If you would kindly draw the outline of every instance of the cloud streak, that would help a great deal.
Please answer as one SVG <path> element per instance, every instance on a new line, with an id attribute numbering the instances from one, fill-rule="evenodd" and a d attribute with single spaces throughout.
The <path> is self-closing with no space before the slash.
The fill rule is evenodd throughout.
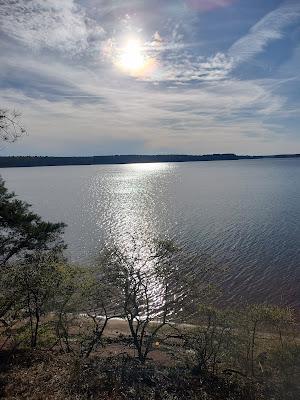
<path id="1" fill-rule="evenodd" d="M 269 13 L 250 29 L 249 33 L 232 45 L 227 55 L 234 60 L 235 66 L 248 61 L 263 51 L 270 42 L 283 38 L 283 31 L 289 26 L 299 20 L 300 16 L 300 2 L 298 0 L 294 1 L 290 1 L 283 3 L 283 5 Z"/>

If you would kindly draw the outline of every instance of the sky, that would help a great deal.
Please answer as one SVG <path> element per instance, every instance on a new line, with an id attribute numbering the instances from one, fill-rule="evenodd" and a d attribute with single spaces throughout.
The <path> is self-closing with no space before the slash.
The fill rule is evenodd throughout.
<path id="1" fill-rule="evenodd" d="M 300 153 L 300 0 L 41 0 L 0 0 L 0 108 L 19 110 L 28 135 L 1 150 L 2 155 L 57 155 L 64 156 L 123 154 L 192 154 L 225 153 L 252 154 Z"/>

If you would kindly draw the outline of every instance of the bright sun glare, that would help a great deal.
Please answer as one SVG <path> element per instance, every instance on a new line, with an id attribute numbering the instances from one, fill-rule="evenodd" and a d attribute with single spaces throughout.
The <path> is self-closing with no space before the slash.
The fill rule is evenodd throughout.
<path id="1" fill-rule="evenodd" d="M 125 72 L 132 75 L 138 75 L 143 74 L 143 72 L 146 68 L 148 64 L 148 61 L 143 48 L 142 44 L 140 40 L 135 38 L 130 38 L 120 50 L 120 53 L 118 58 L 117 65 Z"/>

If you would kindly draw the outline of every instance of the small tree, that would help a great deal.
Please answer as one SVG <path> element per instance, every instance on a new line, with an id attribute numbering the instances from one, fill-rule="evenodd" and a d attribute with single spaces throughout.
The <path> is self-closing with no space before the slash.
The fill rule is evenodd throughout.
<path id="1" fill-rule="evenodd" d="M 52 308 L 55 312 L 55 329 L 60 347 L 63 352 L 75 352 L 79 350 L 80 356 L 88 358 L 93 351 L 100 347 L 104 346 L 103 335 L 108 323 L 112 318 L 121 317 L 118 306 L 114 301 L 116 297 L 113 286 L 106 285 L 104 281 L 100 278 L 98 268 L 94 268 L 86 267 L 82 268 L 72 265 L 64 264 L 60 266 L 61 280 L 59 288 L 56 293 L 55 299 L 55 303 Z M 72 327 L 73 340 L 75 346 L 71 345 L 69 328 Z"/>
<path id="2" fill-rule="evenodd" d="M 264 304 L 253 304 L 248 306 L 240 312 L 239 320 L 240 322 L 239 329 L 244 348 L 244 353 L 245 373 L 248 374 L 250 373 L 252 377 L 256 376 L 258 372 L 262 370 L 262 366 L 261 361 L 258 356 L 259 350 L 259 333 L 271 331 L 273 335 L 273 339 L 275 341 L 274 330 L 279 336 L 281 346 L 283 349 L 283 344 L 282 329 L 287 333 L 293 324 L 293 312 L 287 308 L 283 308 L 275 306 L 271 306 Z"/>
<path id="3" fill-rule="evenodd" d="M 82 305 L 85 315 L 91 324 L 87 327 L 82 341 L 81 342 L 81 356 L 89 357 L 92 352 L 100 346 L 104 347 L 103 336 L 106 328 L 109 321 L 114 318 L 121 317 L 118 306 L 115 302 L 114 290 L 111 286 L 103 284 L 105 283 L 98 280 L 97 277 L 92 275 L 90 282 L 86 284 L 82 293 Z"/>
<path id="4" fill-rule="evenodd" d="M 145 363 L 149 354 L 153 349 L 153 345 L 158 339 L 158 335 L 162 334 L 166 325 L 168 325 L 175 330 L 175 325 L 170 325 L 170 321 L 176 321 L 183 316 L 187 317 L 191 305 L 195 299 L 196 292 L 200 290 L 201 285 L 198 279 L 191 280 L 191 263 L 197 263 L 191 260 L 181 251 L 168 241 L 154 242 L 145 246 L 139 244 L 133 239 L 130 248 L 115 246 L 106 251 L 101 258 L 99 274 L 99 279 L 105 287 L 110 288 L 113 300 L 118 307 L 119 312 L 127 321 L 133 344 L 137 352 L 140 362 Z M 201 277 L 201 268 L 197 271 Z"/>
<path id="5" fill-rule="evenodd" d="M 30 334 L 31 338 L 30 343 L 31 348 L 35 348 L 37 344 L 38 335 L 42 317 L 48 312 L 55 309 L 56 298 L 62 283 L 62 275 L 59 266 L 60 261 L 56 253 L 49 254 L 37 253 L 26 259 L 22 265 L 18 265 L 16 269 L 15 284 L 15 291 L 20 294 L 23 305 L 24 314 L 23 317 L 29 319 Z"/>
<path id="6" fill-rule="evenodd" d="M 21 263 L 9 265 L 4 270 L 1 275 L 1 289 L 0 304 L 3 308 L 1 321 L 5 330 L 5 334 L 18 342 L 17 337 L 24 336 L 24 341 L 32 348 L 36 348 L 40 328 L 42 324 L 44 315 L 56 310 L 58 297 L 64 288 L 64 277 L 61 271 L 61 267 L 63 259 L 56 253 L 51 253 L 36 253 L 27 258 Z M 30 338 L 29 343 L 27 343 L 27 336 L 26 332 L 29 332 Z"/>
<path id="7" fill-rule="evenodd" d="M 59 270 L 61 277 L 59 288 L 56 293 L 55 299 L 55 303 L 52 308 L 55 312 L 55 330 L 57 338 L 57 342 L 54 345 L 59 344 L 61 351 L 69 353 L 75 351 L 71 345 L 70 336 L 70 328 L 72 324 L 74 326 L 75 319 L 78 317 L 78 312 L 82 310 L 82 302 L 83 298 L 82 296 L 85 291 L 83 289 L 89 281 L 88 277 L 89 275 L 87 269 L 82 269 L 76 266 L 63 263 L 64 264 L 59 265 Z"/>
<path id="8" fill-rule="evenodd" d="M 224 310 L 220 310 L 211 306 L 199 306 L 199 317 L 197 326 L 185 335 L 185 345 L 190 352 L 195 363 L 195 372 L 205 375 L 209 373 L 217 373 L 220 366 L 224 366 L 229 363 L 230 359 L 234 352 L 233 350 L 236 344 L 234 331 L 236 327 L 234 324 L 234 315 L 232 311 Z"/>

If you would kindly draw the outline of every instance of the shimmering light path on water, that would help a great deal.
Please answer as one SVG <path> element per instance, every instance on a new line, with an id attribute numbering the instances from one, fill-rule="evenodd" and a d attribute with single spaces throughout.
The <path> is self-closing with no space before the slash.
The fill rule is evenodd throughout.
<path id="1" fill-rule="evenodd" d="M 68 224 L 65 237 L 69 247 L 69 254 L 72 259 L 84 263 L 91 262 L 105 242 L 109 242 L 112 237 L 121 244 L 130 235 L 148 241 L 157 236 L 172 239 L 196 255 L 204 253 L 212 257 L 218 264 L 223 263 L 229 270 L 224 283 L 227 299 L 244 299 L 254 301 L 265 301 L 300 306 L 300 159 L 271 159 L 212 162 L 117 165 L 4 169 L 0 171 L 9 188 L 15 190 L 18 195 L 33 205 L 33 209 L 51 221 L 63 220 Z"/>

